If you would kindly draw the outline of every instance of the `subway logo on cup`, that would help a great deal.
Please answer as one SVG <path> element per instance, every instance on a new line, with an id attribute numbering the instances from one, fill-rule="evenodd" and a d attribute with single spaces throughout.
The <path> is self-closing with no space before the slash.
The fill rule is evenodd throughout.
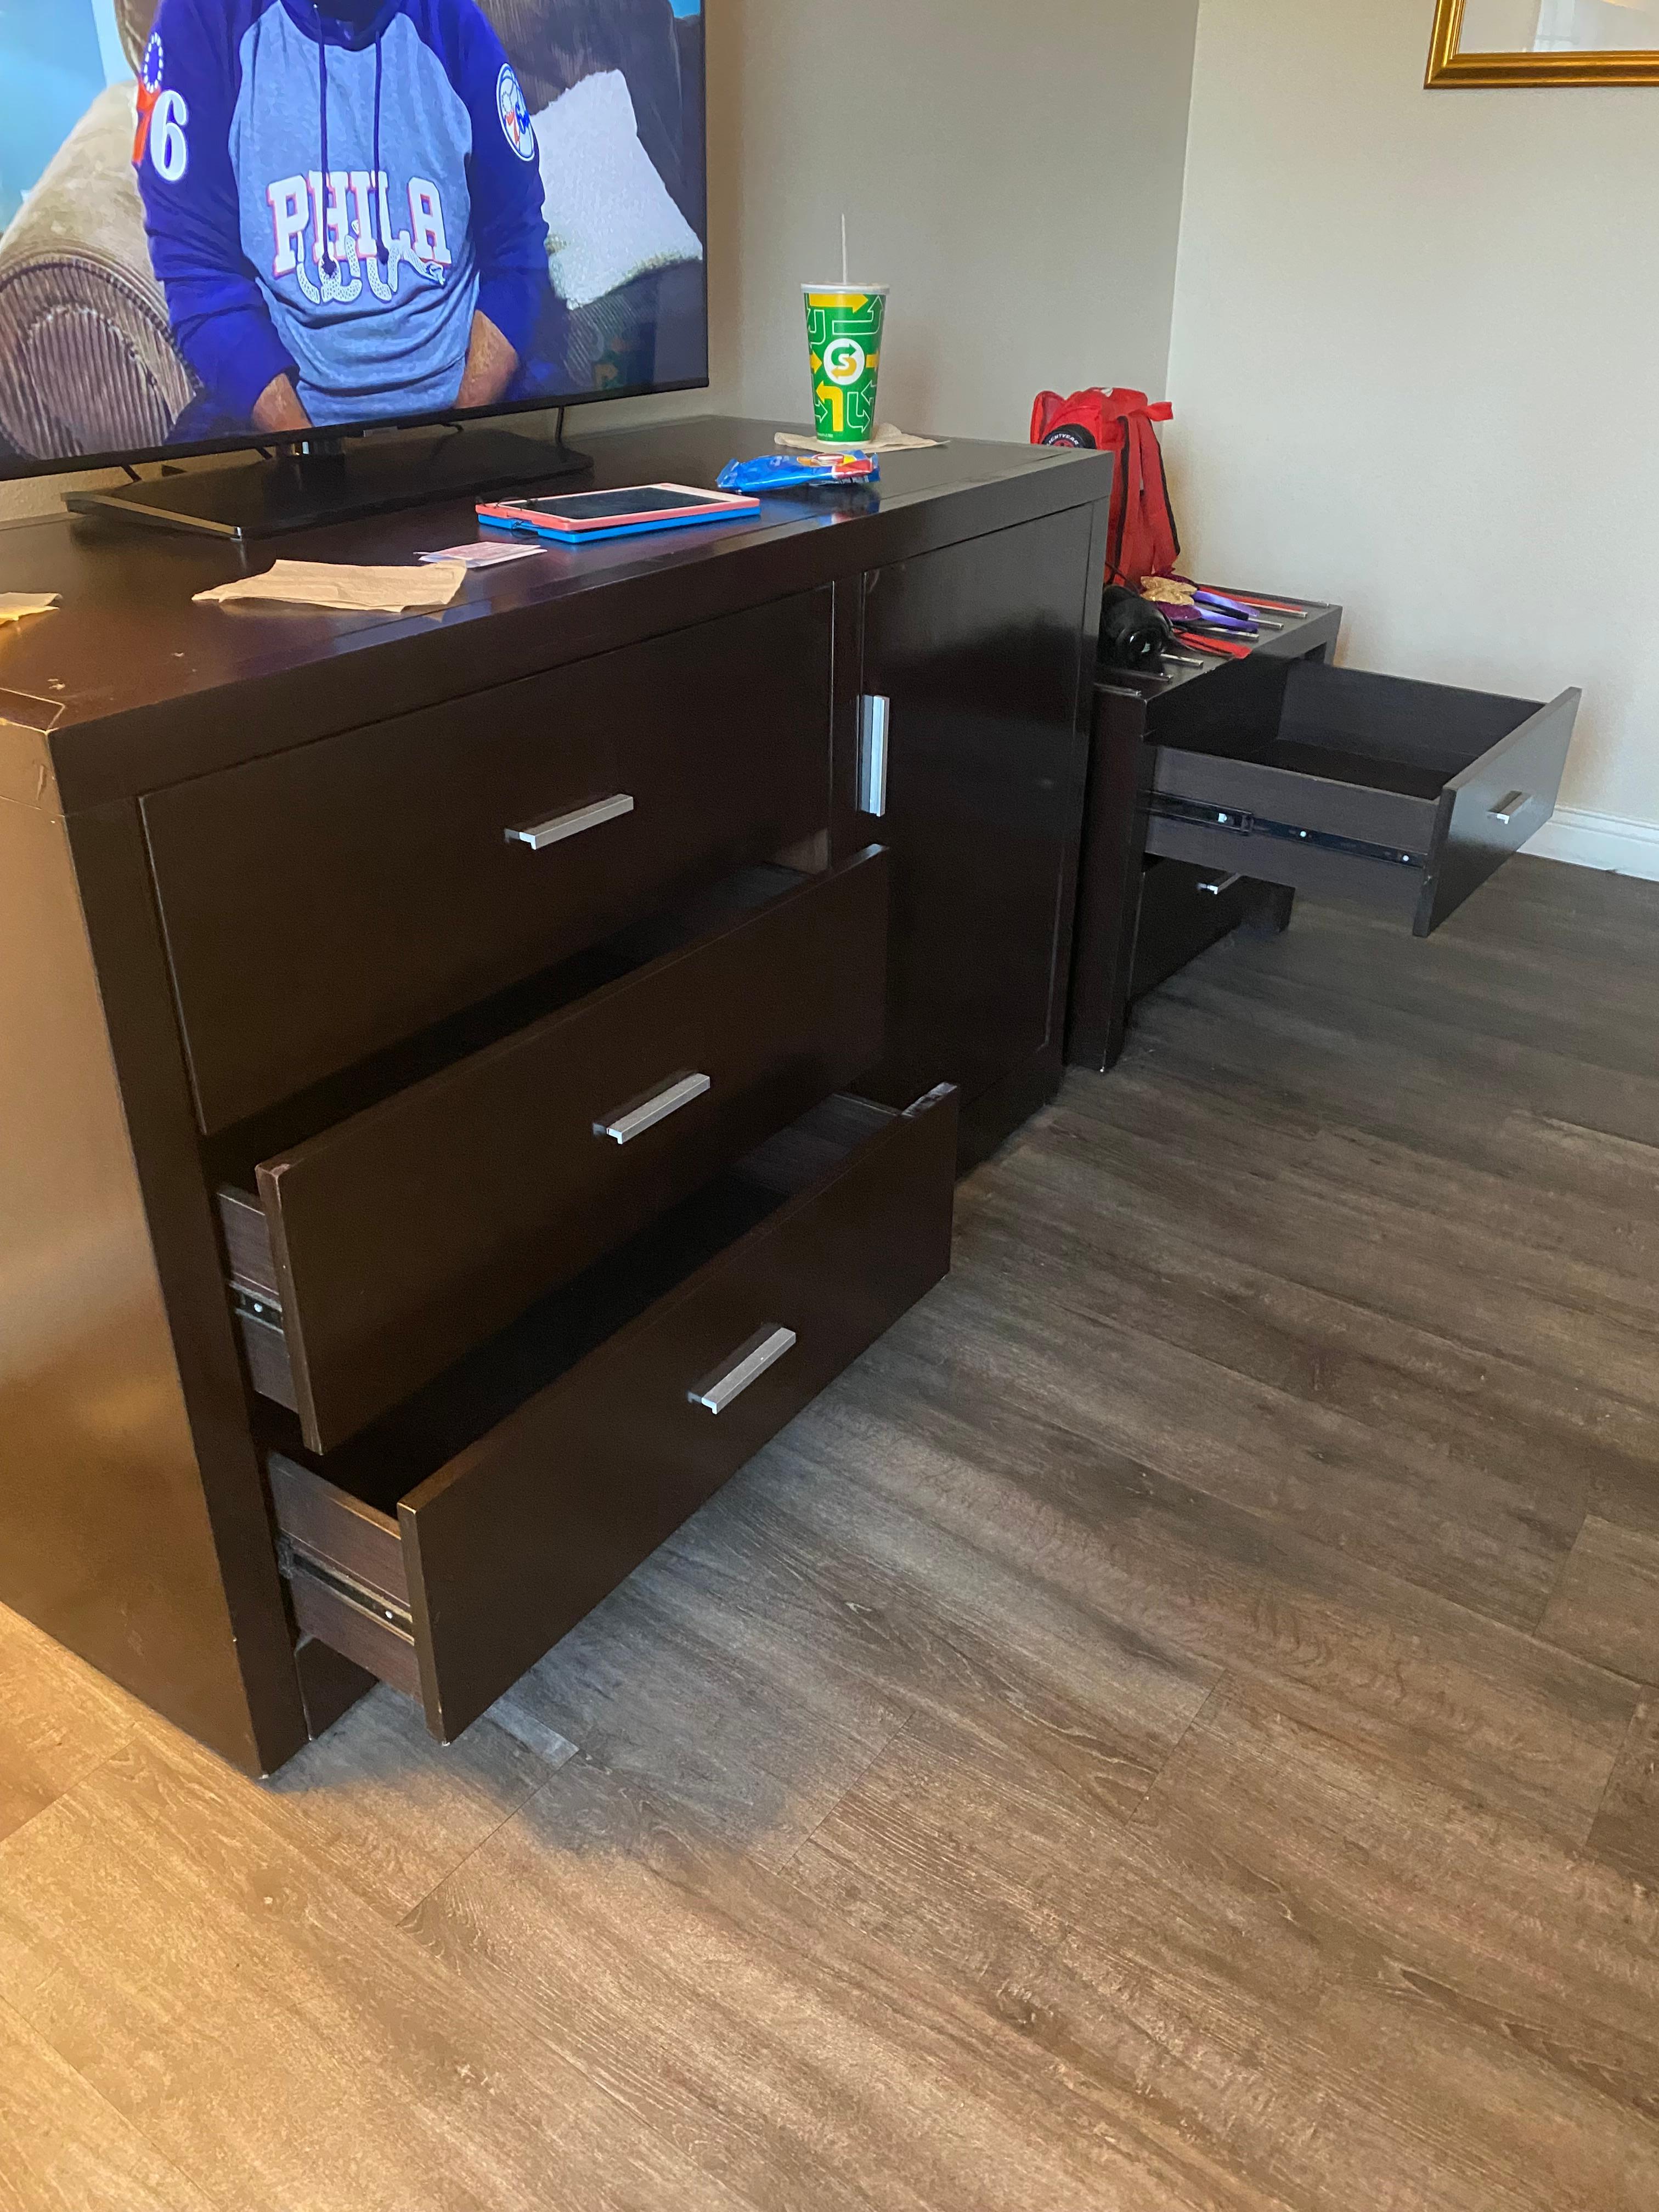
<path id="1" fill-rule="evenodd" d="M 867 441 L 873 431 L 886 295 L 885 288 L 839 289 L 804 287 L 817 434 L 820 440 L 852 444 Z"/>
<path id="2" fill-rule="evenodd" d="M 837 336 L 827 342 L 823 356 L 823 371 L 832 383 L 844 389 L 855 385 L 865 372 L 868 358 L 863 347 L 856 338 Z"/>

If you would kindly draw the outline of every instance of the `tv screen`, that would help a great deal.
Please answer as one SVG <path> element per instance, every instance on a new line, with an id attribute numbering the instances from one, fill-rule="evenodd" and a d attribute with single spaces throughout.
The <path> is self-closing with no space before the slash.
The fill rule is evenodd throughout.
<path id="1" fill-rule="evenodd" d="M 0 476 L 141 459 L 695 386 L 707 381 L 705 141 L 702 0 L 4 0 L 0 28 Z"/>

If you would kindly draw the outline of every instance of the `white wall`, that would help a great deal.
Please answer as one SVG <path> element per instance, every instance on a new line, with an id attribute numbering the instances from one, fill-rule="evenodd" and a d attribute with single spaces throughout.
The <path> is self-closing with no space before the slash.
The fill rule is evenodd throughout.
<path id="1" fill-rule="evenodd" d="M 1170 378 L 1178 419 L 1169 445 L 1192 558 L 1208 573 L 1342 599 L 1351 611 L 1346 654 L 1353 664 L 1540 696 L 1582 683 L 1587 697 L 1563 799 L 1570 808 L 1653 826 L 1659 814 L 1659 89 L 1423 90 L 1434 0 L 1202 0 Z M 1638 843 L 1601 847 L 1601 865 L 1634 865 Z M 1642 846 L 1659 873 L 1659 838 Z"/>

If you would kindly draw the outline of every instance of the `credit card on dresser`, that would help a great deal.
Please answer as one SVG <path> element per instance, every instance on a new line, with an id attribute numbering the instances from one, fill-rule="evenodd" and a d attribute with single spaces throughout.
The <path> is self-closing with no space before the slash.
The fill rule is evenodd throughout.
<path id="1" fill-rule="evenodd" d="M 416 558 L 423 563 L 457 562 L 470 568 L 486 568 L 534 556 L 543 550 L 539 544 L 502 542 L 499 540 L 482 540 L 439 551 L 422 552 Z"/>

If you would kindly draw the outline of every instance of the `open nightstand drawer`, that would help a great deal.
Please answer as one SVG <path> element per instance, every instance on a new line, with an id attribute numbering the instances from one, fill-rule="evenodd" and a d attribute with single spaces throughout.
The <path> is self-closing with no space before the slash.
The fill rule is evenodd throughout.
<path id="1" fill-rule="evenodd" d="M 255 1389 L 297 1413 L 308 1447 L 331 1451 L 501 1328 L 534 1299 L 573 1277 L 777 1130 L 860 1075 L 878 1059 L 884 1036 L 888 856 L 876 847 L 820 877 L 763 872 L 791 885 L 757 908 L 725 914 L 719 926 L 259 1163 L 252 1178 L 219 1191 L 234 1298 Z"/>
<path id="2" fill-rule="evenodd" d="M 455 1737 L 949 1269 L 957 1133 L 956 1093 L 946 1087 L 902 1113 L 842 1096 L 820 1106 L 337 1453 L 314 1458 L 290 1435 L 265 1455 L 294 1610 L 299 1627 L 422 1702 L 430 1728 L 444 1741 Z"/>
<path id="3" fill-rule="evenodd" d="M 1571 690 L 1548 705 L 1304 661 L 1258 657 L 1196 686 L 1166 703 L 1153 769 L 1147 853 L 1215 871 L 1218 881 L 1240 877 L 1359 900 L 1428 935 L 1553 816 L 1581 695 Z"/>

